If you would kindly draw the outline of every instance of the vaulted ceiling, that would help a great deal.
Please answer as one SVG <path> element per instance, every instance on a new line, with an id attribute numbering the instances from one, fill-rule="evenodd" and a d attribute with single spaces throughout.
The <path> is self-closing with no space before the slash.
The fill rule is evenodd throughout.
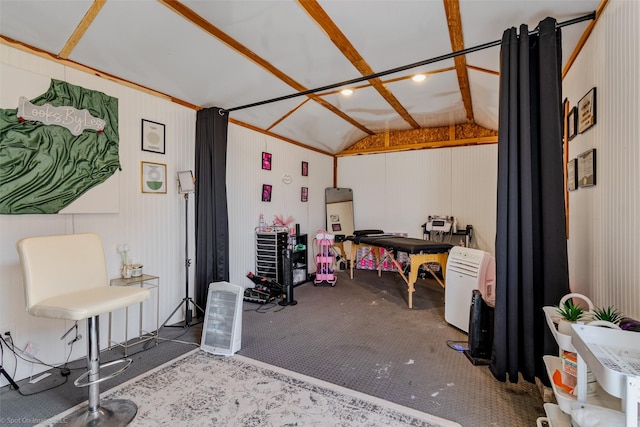
<path id="1" fill-rule="evenodd" d="M 603 8 L 607 0 L 320 0 L 173 1 L 163 0 L 0 0 L 0 42 L 123 82 L 193 108 L 219 107 L 230 111 L 230 121 L 330 155 L 340 155 L 450 145 L 489 143 L 497 141 L 499 61 L 499 45 L 457 56 L 451 53 L 500 40 L 505 29 L 525 23 L 531 31 L 548 15 L 563 23 Z M 563 68 L 569 67 L 595 21 L 589 19 L 563 28 Z M 419 83 L 410 78 L 418 73 L 427 77 Z M 347 87 L 354 91 L 349 97 L 339 92 Z"/>

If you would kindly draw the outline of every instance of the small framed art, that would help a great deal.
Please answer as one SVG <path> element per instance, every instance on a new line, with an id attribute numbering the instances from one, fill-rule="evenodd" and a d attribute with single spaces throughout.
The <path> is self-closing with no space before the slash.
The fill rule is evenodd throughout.
<path id="1" fill-rule="evenodd" d="M 577 135 L 577 108 L 574 106 L 570 111 L 567 117 L 567 119 L 568 139 L 571 140 Z"/>
<path id="2" fill-rule="evenodd" d="M 271 170 L 272 166 L 272 154 L 267 152 L 262 152 L 262 169 L 265 170 Z"/>
<path id="3" fill-rule="evenodd" d="M 270 202 L 271 200 L 272 190 L 272 186 L 267 184 L 263 184 L 262 189 L 262 201 L 265 202 Z"/>
<path id="4" fill-rule="evenodd" d="M 582 133 L 589 129 L 596 124 L 596 89 L 594 86 L 579 102 L 577 107 L 578 121 L 578 133 Z"/>
<path id="5" fill-rule="evenodd" d="M 567 191 L 574 191 L 577 187 L 577 171 L 576 164 L 577 160 L 572 158 L 567 164 Z"/>
<path id="6" fill-rule="evenodd" d="M 308 176 L 308 162 L 302 161 L 301 170 L 301 175 L 304 176 Z"/>
<path id="7" fill-rule="evenodd" d="M 578 186 L 583 187 L 594 186 L 596 183 L 596 152 L 595 148 L 590 150 L 586 151 L 577 156 L 577 166 Z"/>
<path id="8" fill-rule="evenodd" d="M 301 201 L 303 202 L 307 202 L 308 200 L 308 187 L 301 187 Z"/>
<path id="9" fill-rule="evenodd" d="M 167 173 L 165 164 L 146 162 L 141 162 L 141 189 L 142 193 L 159 193 L 166 194 L 167 190 L 166 185 L 166 175 Z"/>
<path id="10" fill-rule="evenodd" d="M 160 123 L 142 119 L 142 150 L 156 153 L 165 154 L 165 125 Z"/>

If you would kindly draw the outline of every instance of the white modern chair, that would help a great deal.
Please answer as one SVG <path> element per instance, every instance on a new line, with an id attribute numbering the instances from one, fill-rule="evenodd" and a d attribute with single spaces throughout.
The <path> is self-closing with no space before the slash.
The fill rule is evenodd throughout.
<path id="1" fill-rule="evenodd" d="M 102 241 L 98 235 L 89 233 L 24 238 L 16 243 L 24 277 L 26 307 L 31 316 L 76 321 L 87 319 L 87 359 L 88 371 L 75 380 L 76 387 L 88 387 L 89 392 L 88 407 L 80 409 L 64 419 L 64 425 L 104 426 L 109 425 L 127 425 L 137 414 L 137 405 L 130 400 L 115 400 L 100 402 L 99 383 L 118 375 L 130 366 L 132 359 L 119 359 L 100 366 L 99 315 L 143 301 L 149 297 L 151 291 L 137 287 L 110 286 L 108 278 Z M 104 377 L 100 377 L 100 368 L 123 363 L 120 369 Z"/>

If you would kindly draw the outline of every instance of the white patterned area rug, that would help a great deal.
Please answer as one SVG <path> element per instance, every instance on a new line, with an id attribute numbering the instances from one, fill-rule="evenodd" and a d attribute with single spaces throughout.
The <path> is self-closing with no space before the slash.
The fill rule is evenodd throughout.
<path id="1" fill-rule="evenodd" d="M 138 413 L 130 426 L 214 426 L 218 427 L 255 426 L 405 426 L 460 427 L 459 424 L 361 393 L 238 355 L 227 357 L 213 355 L 197 349 L 116 387 L 102 394 L 100 398 L 129 399 L 138 404 Z M 48 426 L 86 403 L 85 402 L 41 424 Z"/>

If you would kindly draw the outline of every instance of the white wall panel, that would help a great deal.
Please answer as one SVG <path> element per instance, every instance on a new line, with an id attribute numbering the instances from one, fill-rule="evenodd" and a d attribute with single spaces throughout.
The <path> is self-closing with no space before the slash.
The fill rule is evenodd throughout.
<path id="1" fill-rule="evenodd" d="M 452 198 L 452 206 L 451 210 L 458 219 L 458 223 L 460 227 L 470 224 L 474 227 L 473 234 L 473 239 L 478 247 L 491 253 L 495 254 L 495 243 L 497 204 L 497 144 L 488 145 L 461 147 L 453 149 L 453 155 L 451 175 L 452 185 L 452 192 L 456 197 Z"/>
<path id="2" fill-rule="evenodd" d="M 430 215 L 452 215 L 458 217 L 460 227 L 473 224 L 475 239 L 471 245 L 493 253 L 495 241 L 496 192 L 497 168 L 497 145 L 480 146 L 437 149 L 372 155 L 341 157 L 338 162 L 338 186 L 352 188 L 354 192 L 355 229 L 381 229 L 387 232 L 404 232 L 413 237 L 422 238 L 422 226 Z"/>
<path id="3" fill-rule="evenodd" d="M 386 175 L 385 180 L 387 199 L 385 203 L 388 208 L 386 212 L 385 231 L 408 233 L 409 237 L 415 237 L 422 238 L 423 232 L 421 225 L 427 221 L 429 215 L 449 216 L 454 214 L 451 210 L 452 206 L 451 169 L 452 149 L 438 149 L 385 154 L 386 162 Z"/>
<path id="4" fill-rule="evenodd" d="M 338 157 L 337 187 L 352 188 L 354 207 L 354 226 L 356 230 L 369 229 L 382 229 L 386 228 L 386 213 L 388 207 L 386 203 L 387 189 L 384 183 L 387 173 L 384 155 L 367 155 L 363 156 Z"/>
<path id="5" fill-rule="evenodd" d="M 627 316 L 640 319 L 640 229 L 637 225 L 640 206 L 640 106 L 640 51 L 637 44 L 640 39 L 640 3 L 634 1 L 612 0 L 608 4 L 579 56 L 563 82 L 563 91 L 573 107 L 593 87 L 597 87 L 597 122 L 595 126 L 570 141 L 570 159 L 589 149 L 597 149 L 596 186 L 570 191 L 570 237 L 568 243 L 571 286 L 573 291 L 584 293 L 598 306 L 615 305 Z"/>
<path id="6" fill-rule="evenodd" d="M 0 329 L 12 331 L 16 345 L 22 349 L 28 341 L 40 347 L 40 358 L 51 364 L 61 363 L 67 358 L 70 347 L 58 339 L 70 325 L 63 321 L 54 321 L 32 317 L 25 310 L 22 280 L 15 244 L 22 237 L 37 235 L 64 234 L 83 232 L 95 232 L 102 236 L 110 278 L 119 276 L 120 257 L 116 249 L 119 243 L 129 243 L 133 260 L 143 264 L 143 272 L 160 276 L 160 322 L 164 321 L 182 299 L 185 292 L 185 234 L 184 199 L 177 194 L 176 171 L 194 168 L 195 111 L 156 97 L 74 69 L 70 69 L 15 49 L 0 45 L 3 68 L 8 67 L 24 70 L 25 75 L 36 75 L 59 79 L 118 98 L 121 171 L 117 172 L 119 191 L 119 213 L 99 214 L 31 215 L 0 215 L 0 290 L 3 296 L 0 302 Z M 141 194 L 140 161 L 149 161 L 167 165 L 167 194 Z M 141 151 L 141 118 L 164 123 L 166 127 L 166 155 Z M 114 340 L 124 340 L 124 314 L 122 310 L 114 315 Z M 43 367 L 20 363 L 16 373 L 17 379 L 39 372 Z M 108 316 L 104 315 L 101 324 L 101 345 L 107 346 Z M 85 355 L 86 344 L 81 342 L 74 346 L 71 360 Z M 155 316 L 145 315 L 143 327 L 148 330 L 155 330 Z M 10 77 L 3 73 L 0 78 L 2 88 L 12 85 Z M 137 322 L 129 321 L 129 338 L 137 334 Z M 190 201 L 190 235 L 193 236 L 193 200 Z M 183 313 L 181 309 L 171 321 L 181 321 Z M 190 257 L 194 258 L 194 241 L 190 241 Z M 193 296 L 193 268 L 191 268 L 190 292 Z M 137 314 L 137 307 L 131 307 L 130 315 Z M 12 364 L 12 358 L 5 358 L 5 363 Z M 14 366 L 4 366 L 13 373 Z M 155 300 L 152 304 L 155 314 Z"/>
<path id="7" fill-rule="evenodd" d="M 230 240 L 230 281 L 243 287 L 252 287 L 252 283 L 246 276 L 248 272 L 255 272 L 255 229 L 258 225 L 259 215 L 263 213 L 266 224 L 272 224 L 276 215 L 286 219 L 290 216 L 294 219 L 292 224 L 299 223 L 302 234 L 308 234 L 309 241 L 308 254 L 313 252 L 312 239 L 317 230 L 325 228 L 324 188 L 332 186 L 333 161 L 331 157 L 302 148 L 230 123 L 228 135 L 227 181 Z M 272 170 L 261 170 L 261 156 L 263 151 L 272 154 Z M 261 202 L 262 184 L 272 185 L 272 202 Z M 309 169 L 308 176 L 301 176 L 301 161 L 308 161 Z M 301 186 L 309 189 L 308 202 L 301 202 Z M 315 264 L 309 255 L 309 272 L 315 271 Z M 285 184 L 282 179 L 287 174 L 293 181 L 289 184 Z"/>
<path id="8" fill-rule="evenodd" d="M 193 296 L 195 267 L 194 196 L 188 198 L 188 220 L 189 250 L 185 255 L 185 198 L 177 192 L 176 171 L 194 169 L 194 160 L 196 112 L 165 100 L 74 69 L 70 69 L 1 44 L 2 70 L 13 69 L 41 80 L 53 77 L 118 98 L 121 171 L 117 171 L 119 196 L 117 213 L 88 214 L 0 216 L 0 281 L 3 298 L 0 302 L 0 329 L 11 331 L 17 346 L 23 348 L 28 341 L 42 348 L 41 358 L 49 364 L 61 363 L 67 358 L 70 347 L 58 339 L 70 325 L 65 322 L 40 319 L 28 315 L 24 308 L 22 277 L 14 242 L 25 236 L 93 232 L 100 234 L 103 239 L 110 277 L 119 277 L 120 256 L 117 252 L 117 244 L 128 243 L 132 260 L 144 264 L 143 272 L 160 276 L 160 321 L 179 322 L 184 315 L 181 302 L 185 294 L 185 256 L 192 260 L 188 284 L 189 295 Z M 252 285 L 245 275 L 255 269 L 254 227 L 258 224 L 259 213 L 263 213 L 267 222 L 273 222 L 274 215 L 291 216 L 301 225 L 301 232 L 314 236 L 316 231 L 325 228 L 324 188 L 332 186 L 333 166 L 332 158 L 235 125 L 230 123 L 227 160 L 228 171 L 227 178 L 230 242 L 230 282 L 246 286 Z M 167 165 L 167 194 L 142 194 L 140 173 L 142 160 Z M 166 138 L 166 154 L 141 151 L 141 122 L 142 118 L 165 124 Z M 144 329 L 155 330 L 155 300 L 144 303 Z M 114 313 L 114 341 L 124 340 L 124 310 Z M 17 368 L 16 380 L 45 369 L 20 362 Z M 273 154 L 273 167 L 271 171 L 261 170 L 261 154 L 263 150 Z M 272 203 L 261 202 L 261 187 L 263 183 L 273 185 Z M 101 345 L 106 346 L 108 331 L 108 316 L 103 316 L 101 327 Z M 85 355 L 85 346 L 82 342 L 74 347 L 71 360 Z M 0 73 L 1 87 L 10 87 L 12 81 L 10 73 Z M 305 178 L 301 174 L 301 161 L 309 162 L 309 174 Z M 129 338 L 137 334 L 137 323 L 129 321 Z M 309 188 L 308 202 L 301 202 L 302 186 Z M 138 315 L 138 307 L 130 307 L 130 320 Z M 282 177 L 287 174 L 292 177 L 292 184 L 283 184 Z M 13 372 L 12 360 L 5 359 L 5 368 Z M 181 308 L 171 318 L 167 318 L 179 304 Z M 310 272 L 316 269 L 310 256 Z M 311 240 L 308 252 L 314 252 Z"/>

